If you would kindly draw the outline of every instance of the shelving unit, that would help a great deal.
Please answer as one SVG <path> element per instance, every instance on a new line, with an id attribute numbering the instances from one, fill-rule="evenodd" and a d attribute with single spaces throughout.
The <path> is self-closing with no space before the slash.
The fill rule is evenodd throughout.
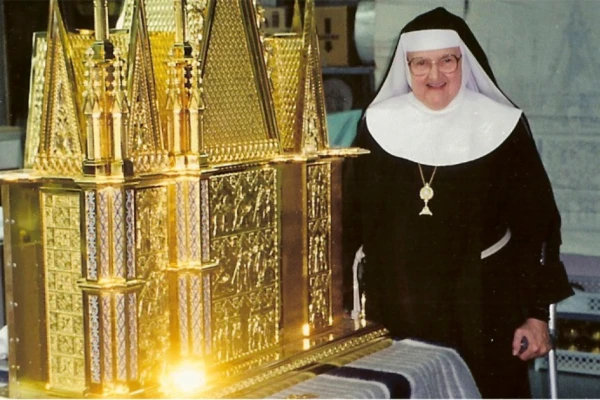
<path id="1" fill-rule="evenodd" d="M 323 68 L 323 76 L 325 91 L 326 103 L 329 112 L 345 111 L 351 109 L 364 109 L 370 102 L 374 94 L 375 89 L 374 76 L 374 66 L 349 66 L 347 67 L 327 67 Z"/>
<path id="2" fill-rule="evenodd" d="M 571 282 L 582 287 L 584 291 L 577 290 L 575 295 L 557 304 L 557 312 L 558 338 L 556 354 L 556 364 L 559 371 L 600 376 L 600 277 L 590 276 L 568 276 Z M 548 369 L 547 358 L 538 358 L 535 362 L 535 370 Z"/>

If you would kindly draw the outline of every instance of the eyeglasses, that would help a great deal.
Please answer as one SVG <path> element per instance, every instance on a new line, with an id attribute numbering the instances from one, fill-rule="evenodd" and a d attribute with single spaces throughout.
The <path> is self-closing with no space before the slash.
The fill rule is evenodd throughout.
<path id="1" fill-rule="evenodd" d="M 451 73 L 456 71 L 461 56 L 457 56 L 453 54 L 447 54 L 434 61 L 426 58 L 419 57 L 411 59 L 407 62 L 409 66 L 411 73 L 416 76 L 423 76 L 429 74 L 434 64 L 436 64 L 439 72 L 446 73 Z"/>

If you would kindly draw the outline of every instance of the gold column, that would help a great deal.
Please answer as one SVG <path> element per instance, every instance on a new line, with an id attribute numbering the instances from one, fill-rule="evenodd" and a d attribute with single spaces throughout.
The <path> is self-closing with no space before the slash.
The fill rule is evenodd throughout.
<path id="1" fill-rule="evenodd" d="M 169 186 L 169 289 L 171 301 L 170 322 L 174 345 L 171 350 L 175 358 L 200 361 L 209 348 L 208 343 L 210 337 L 204 332 L 210 332 L 210 327 L 205 323 L 211 319 L 210 304 L 210 292 L 204 282 L 210 281 L 210 271 L 217 263 L 210 261 L 210 250 L 208 246 L 208 204 L 207 180 L 202 180 L 196 175 L 177 178 Z"/>
<path id="2" fill-rule="evenodd" d="M 83 296 L 83 316 L 90 335 L 85 336 L 85 343 L 87 358 L 86 371 L 87 383 L 90 393 L 105 395 L 125 395 L 140 388 L 140 374 L 138 362 L 138 297 L 144 284 L 142 280 L 137 279 L 135 243 L 135 207 L 134 190 L 123 185 L 104 185 L 82 184 L 82 232 L 84 255 L 83 279 L 79 283 Z"/>

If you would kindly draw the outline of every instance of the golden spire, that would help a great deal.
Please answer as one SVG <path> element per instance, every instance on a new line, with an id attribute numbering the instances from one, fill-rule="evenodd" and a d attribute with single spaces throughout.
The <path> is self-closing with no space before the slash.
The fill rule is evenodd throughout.
<path id="1" fill-rule="evenodd" d="M 83 109 L 86 138 L 86 152 L 83 168 L 84 175 L 91 176 L 123 176 L 123 169 L 122 140 L 126 136 L 128 108 L 123 80 L 124 63 L 119 50 L 115 49 L 109 38 L 108 27 L 108 13 L 107 0 L 94 0 L 95 41 L 87 52 L 86 71 L 87 78 Z"/>
<path id="2" fill-rule="evenodd" d="M 301 10 L 299 2 L 299 0 L 295 0 L 294 5 L 292 24 L 291 28 L 292 32 L 298 34 L 302 34 L 302 19 Z"/>
<path id="3" fill-rule="evenodd" d="M 130 9 L 129 34 L 129 44 L 127 72 L 127 93 L 129 101 L 129 110 L 126 133 L 123 137 L 126 169 L 136 176 L 164 171 L 168 166 L 169 162 L 166 141 L 162 134 L 166 134 L 160 122 L 158 93 L 155 69 L 152 63 L 151 45 L 144 6 L 142 0 L 136 0 Z"/>
<path id="4" fill-rule="evenodd" d="M 108 18 L 108 0 L 94 0 L 94 22 L 95 42 L 92 47 L 94 54 L 94 59 L 99 60 L 109 59 L 113 58 L 113 45 L 110 41 L 109 37 Z"/>
<path id="5" fill-rule="evenodd" d="M 200 84 L 199 62 L 190 44 L 186 39 L 185 28 L 186 17 L 184 4 L 184 0 L 173 0 L 173 5 L 175 24 L 175 41 L 171 50 L 169 59 L 167 63 L 169 77 L 167 91 L 167 101 L 166 105 L 167 115 L 168 145 L 172 159 L 171 166 L 177 169 L 198 169 L 202 158 L 206 162 L 207 157 L 200 157 L 200 144 L 202 132 L 202 120 L 204 108 Z"/>
<path id="6" fill-rule="evenodd" d="M 304 50 L 306 54 L 305 64 L 301 67 L 300 76 L 299 101 L 297 110 L 301 110 L 298 116 L 301 121 L 301 132 L 302 138 L 301 151 L 305 154 L 312 154 L 329 148 L 326 119 L 319 49 L 315 23 L 315 0 L 305 0 L 303 34 Z"/>

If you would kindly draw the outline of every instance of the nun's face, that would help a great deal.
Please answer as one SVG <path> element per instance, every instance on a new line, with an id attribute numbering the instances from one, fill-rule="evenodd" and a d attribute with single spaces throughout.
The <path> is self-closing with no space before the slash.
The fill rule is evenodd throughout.
<path id="1" fill-rule="evenodd" d="M 407 59 L 410 64 L 414 64 L 410 67 L 411 75 L 411 86 L 415 97 L 432 110 L 441 110 L 448 106 L 460 91 L 462 78 L 461 57 L 461 52 L 459 47 L 434 50 L 407 52 Z M 447 68 L 453 61 L 456 62 L 456 69 L 451 72 L 447 72 L 453 68 Z"/>

